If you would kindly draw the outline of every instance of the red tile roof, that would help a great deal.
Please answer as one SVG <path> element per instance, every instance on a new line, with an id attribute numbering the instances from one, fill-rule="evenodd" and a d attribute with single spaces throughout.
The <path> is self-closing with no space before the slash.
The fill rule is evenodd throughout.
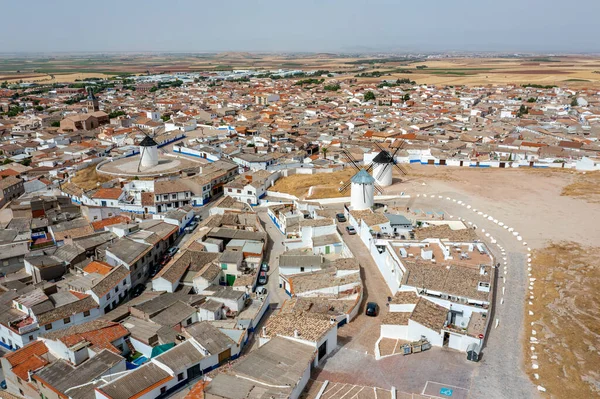
<path id="1" fill-rule="evenodd" d="M 120 351 L 111 344 L 119 338 L 126 337 L 130 332 L 119 323 L 98 320 L 72 327 L 70 329 L 55 333 L 46 335 L 47 339 L 52 339 L 57 336 L 59 340 L 69 347 L 73 346 L 81 342 L 89 342 L 94 351 L 99 352 L 105 348 L 120 355 Z"/>
<path id="2" fill-rule="evenodd" d="M 104 199 L 117 199 L 121 196 L 122 192 L 122 189 L 118 188 L 102 188 L 97 191 L 92 197 L 93 198 Z"/>
<path id="3" fill-rule="evenodd" d="M 109 273 L 113 268 L 113 267 L 104 262 L 100 261 L 92 261 L 82 269 L 87 273 L 97 273 L 103 275 L 105 275 Z"/>
<path id="4" fill-rule="evenodd" d="M 120 216 L 116 216 L 101 220 L 93 222 L 92 221 L 92 225 L 95 231 L 102 230 L 103 230 L 105 226 L 108 226 L 121 223 L 125 223 L 131 220 L 129 218 L 125 216 L 118 215 Z"/>
<path id="5" fill-rule="evenodd" d="M 37 370 L 50 363 L 42 356 L 48 353 L 48 349 L 42 341 L 35 341 L 12 353 L 5 356 L 6 360 L 11 364 L 13 373 L 23 380 L 27 381 L 29 380 L 29 376 L 28 372 Z"/>

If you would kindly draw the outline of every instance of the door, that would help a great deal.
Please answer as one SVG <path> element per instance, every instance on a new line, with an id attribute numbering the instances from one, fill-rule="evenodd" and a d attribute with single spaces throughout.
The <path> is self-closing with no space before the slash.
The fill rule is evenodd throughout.
<path id="1" fill-rule="evenodd" d="M 505 168 L 505 163 L 504 162 L 500 162 L 499 167 L 501 168 Z"/>
<path id="2" fill-rule="evenodd" d="M 450 333 L 446 331 L 444 331 L 443 344 L 444 347 L 448 347 L 450 335 Z"/>
<path id="3" fill-rule="evenodd" d="M 327 350 L 327 341 L 325 341 L 319 346 L 318 353 L 318 361 L 319 361 L 325 357 Z"/>
<path id="4" fill-rule="evenodd" d="M 227 274 L 226 277 L 227 284 L 228 286 L 232 286 L 234 284 L 236 277 L 235 275 Z"/>
<path id="5" fill-rule="evenodd" d="M 218 359 L 220 364 L 225 361 L 229 359 L 231 356 L 231 349 L 227 349 L 226 351 L 220 353 Z"/>
<path id="6" fill-rule="evenodd" d="M 435 164 L 435 160 L 433 159 L 429 159 L 428 161 L 428 165 L 433 165 Z"/>
<path id="7" fill-rule="evenodd" d="M 330 254 L 330 246 L 326 246 L 325 249 L 325 254 Z"/>
<path id="8" fill-rule="evenodd" d="M 187 369 L 188 380 L 192 380 L 193 379 L 201 374 L 200 365 L 198 364 L 191 367 Z"/>
<path id="9" fill-rule="evenodd" d="M 440 165 L 446 165 L 446 160 L 444 159 L 442 160 L 440 160 Z"/>

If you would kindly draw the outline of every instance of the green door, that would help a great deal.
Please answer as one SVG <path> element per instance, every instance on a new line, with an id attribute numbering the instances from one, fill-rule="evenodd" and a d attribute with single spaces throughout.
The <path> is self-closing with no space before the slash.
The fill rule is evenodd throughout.
<path id="1" fill-rule="evenodd" d="M 326 254 L 330 254 L 330 246 L 326 246 L 325 248 L 325 252 Z"/>
<path id="2" fill-rule="evenodd" d="M 227 284 L 228 286 L 232 286 L 234 284 L 236 277 L 235 275 L 227 274 L 226 277 Z"/>

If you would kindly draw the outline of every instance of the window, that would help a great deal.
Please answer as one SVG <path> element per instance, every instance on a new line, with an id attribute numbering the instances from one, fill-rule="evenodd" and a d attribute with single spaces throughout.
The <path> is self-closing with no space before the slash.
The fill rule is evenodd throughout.
<path id="1" fill-rule="evenodd" d="M 109 292 L 106 296 L 106 299 L 109 300 L 111 296 Z"/>
<path id="2" fill-rule="evenodd" d="M 117 293 L 118 291 L 118 287 L 119 286 L 115 287 L 114 292 Z"/>
<path id="3" fill-rule="evenodd" d="M 186 324 L 189 325 L 192 323 L 192 318 L 188 318 L 186 321 Z"/>
<path id="4" fill-rule="evenodd" d="M 64 324 L 67 324 L 71 322 L 71 321 L 70 317 L 65 318 L 63 320 Z"/>
<path id="5" fill-rule="evenodd" d="M 84 311 L 83 316 L 86 317 L 90 316 L 90 311 Z"/>
<path id="6" fill-rule="evenodd" d="M 44 327 L 46 331 L 48 331 L 52 329 L 52 325 L 50 322 L 48 325 L 47 323 Z"/>
<path id="7" fill-rule="evenodd" d="M 247 192 L 248 195 L 251 195 L 252 193 L 249 189 Z"/>
<path id="8" fill-rule="evenodd" d="M 34 340 L 34 336 L 33 335 L 29 335 L 28 339 L 30 340 L 28 341 L 33 341 Z"/>
<path id="9" fill-rule="evenodd" d="M 178 381 L 182 381 L 184 379 L 184 375 L 183 373 L 179 373 L 177 377 L 178 379 Z"/>
<path id="10" fill-rule="evenodd" d="M 227 265 L 226 263 L 222 263 L 221 265 L 221 269 L 223 270 L 227 270 Z"/>
<path id="11" fill-rule="evenodd" d="M 166 387 L 161 387 L 160 392 L 162 394 L 164 394 L 166 391 Z"/>
<path id="12" fill-rule="evenodd" d="M 240 194 L 241 192 L 240 188 L 239 190 L 238 188 L 237 193 Z"/>
<path id="13" fill-rule="evenodd" d="M 300 271 L 303 272 L 305 271 L 305 268 L 304 267 L 300 267 Z"/>

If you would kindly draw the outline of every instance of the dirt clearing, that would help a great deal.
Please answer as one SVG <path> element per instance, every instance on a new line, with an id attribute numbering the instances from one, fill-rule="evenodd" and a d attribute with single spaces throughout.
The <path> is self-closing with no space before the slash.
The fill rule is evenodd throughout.
<path id="1" fill-rule="evenodd" d="M 563 188 L 561 195 L 582 199 L 588 202 L 595 203 L 600 203 L 600 172 L 588 173 L 584 174 L 579 174 L 574 181 Z"/>
<path id="2" fill-rule="evenodd" d="M 529 375 L 534 384 L 544 386 L 551 398 L 583 398 L 598 397 L 600 393 L 600 311 L 598 305 L 600 301 L 600 247 L 584 247 L 574 242 L 551 243 L 545 248 L 534 252 L 532 273 L 535 278 L 532 303 L 526 310 L 525 337 L 528 350 L 526 364 L 530 370 Z M 539 368 L 535 370 L 533 364 L 537 364 Z"/>
<path id="3" fill-rule="evenodd" d="M 347 196 L 351 195 L 349 191 L 342 193 L 339 192 L 340 182 L 347 182 L 357 171 L 353 168 L 346 168 L 340 171 L 331 173 L 321 173 L 308 175 L 302 174 L 297 174 L 279 179 L 271 189 L 275 191 L 291 194 L 301 198 L 307 197 L 311 186 L 314 190 L 309 198 L 334 198 Z"/>
<path id="4" fill-rule="evenodd" d="M 81 188 L 85 190 L 89 190 L 97 187 L 97 183 L 102 183 L 107 182 L 113 179 L 113 178 L 109 176 L 99 175 L 96 171 L 96 164 L 88 167 L 81 170 L 77 171 L 75 176 L 71 178 L 71 182 Z"/>

